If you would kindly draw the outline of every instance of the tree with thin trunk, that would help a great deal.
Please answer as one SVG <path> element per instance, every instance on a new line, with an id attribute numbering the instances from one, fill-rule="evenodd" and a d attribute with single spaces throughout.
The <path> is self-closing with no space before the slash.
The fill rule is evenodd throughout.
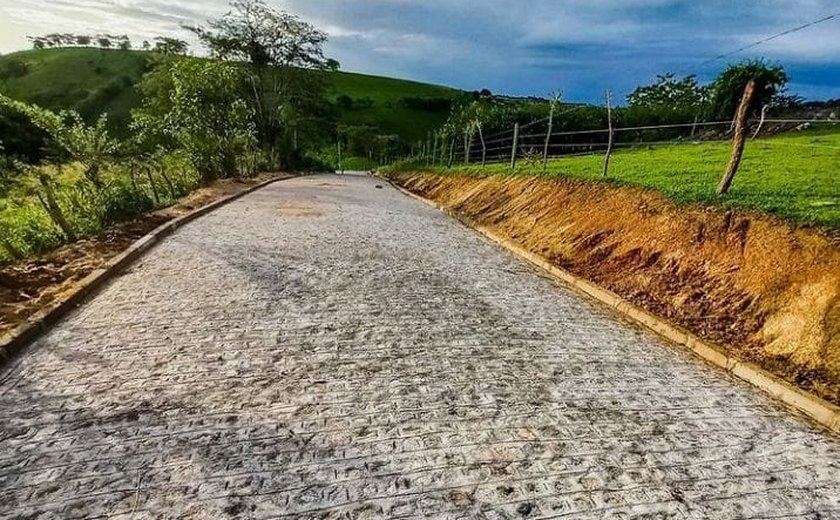
<path id="1" fill-rule="evenodd" d="M 219 59 L 249 64 L 249 79 L 253 105 L 255 109 L 259 140 L 273 163 L 280 160 L 282 141 L 293 125 L 282 118 L 288 111 L 279 110 L 285 105 L 291 105 L 297 114 L 315 113 L 322 106 L 326 93 L 326 76 L 320 72 L 338 69 L 338 62 L 325 57 L 323 46 L 327 40 L 327 34 L 287 12 L 269 7 L 261 0 L 231 0 L 231 11 L 220 18 L 209 22 L 208 27 L 188 27 L 209 49 L 212 55 Z"/>

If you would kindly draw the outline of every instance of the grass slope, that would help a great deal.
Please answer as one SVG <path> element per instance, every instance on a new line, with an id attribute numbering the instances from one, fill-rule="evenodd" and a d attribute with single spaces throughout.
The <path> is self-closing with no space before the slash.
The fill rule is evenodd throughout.
<path id="1" fill-rule="evenodd" d="M 840 125 L 832 128 L 794 133 L 748 142 L 743 162 L 730 193 L 722 197 L 716 195 L 716 189 L 729 160 L 731 145 L 727 142 L 670 145 L 651 149 L 624 150 L 614 153 L 611 161 L 609 182 L 655 189 L 677 202 L 761 211 L 803 224 L 840 230 Z M 557 159 L 550 162 L 544 174 L 541 166 L 518 165 L 516 174 L 555 177 L 563 177 L 602 181 L 603 155 L 593 155 Z M 483 168 L 479 166 L 458 167 L 446 172 L 474 175 L 510 174 L 509 164 L 492 164 Z"/>
<path id="2" fill-rule="evenodd" d="M 105 50 L 89 48 L 66 48 L 62 49 L 28 50 L 0 56 L 0 71 L 6 69 L 11 62 L 25 63 L 25 73 L 0 79 L 0 92 L 17 99 L 38 104 L 49 109 L 77 108 L 85 117 L 92 117 L 101 112 L 108 112 L 116 127 L 124 127 L 129 117 L 129 110 L 137 105 L 139 100 L 133 86 L 139 81 L 147 66 L 150 53 L 139 51 Z M 434 99 L 455 97 L 459 91 L 450 88 L 409 81 L 352 73 L 338 72 L 329 74 L 333 83 L 330 96 L 335 99 L 344 94 L 354 100 L 369 99 L 372 105 L 342 111 L 341 122 L 348 125 L 376 125 L 385 133 L 396 134 L 410 142 L 424 138 L 427 132 L 440 126 L 448 115 L 447 111 L 430 111 L 407 108 L 400 101 L 406 97 Z"/>

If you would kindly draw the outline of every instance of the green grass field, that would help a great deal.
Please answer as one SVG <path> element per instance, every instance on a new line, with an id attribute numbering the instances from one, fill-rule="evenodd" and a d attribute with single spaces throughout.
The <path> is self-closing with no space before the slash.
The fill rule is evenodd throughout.
<path id="1" fill-rule="evenodd" d="M 101 112 L 107 112 L 117 128 L 124 128 L 129 120 L 129 110 L 137 105 L 139 100 L 133 86 L 138 82 L 147 68 L 150 53 L 139 51 L 105 50 L 89 48 L 65 48 L 61 49 L 29 50 L 0 56 L 0 72 L 11 62 L 23 62 L 27 71 L 23 75 L 0 78 L 0 91 L 12 98 L 37 104 L 53 110 L 75 108 L 87 116 L 94 116 Z M 408 141 L 415 141 L 426 137 L 428 131 L 438 128 L 449 114 L 446 110 L 429 111 L 406 108 L 401 101 L 405 96 L 432 99 L 450 99 L 458 95 L 459 91 L 444 87 L 403 80 L 351 73 L 339 72 L 329 74 L 332 84 L 330 96 L 333 100 L 344 94 L 354 100 L 369 99 L 373 104 L 342 111 L 341 122 L 347 125 L 376 125 L 385 133 L 396 134 Z"/>
<path id="2" fill-rule="evenodd" d="M 608 182 L 655 189 L 677 203 L 691 203 L 761 211 L 803 224 L 835 229 L 840 228 L 840 124 L 832 128 L 793 133 L 748 142 L 743 162 L 730 192 L 723 197 L 716 195 L 716 189 L 728 162 L 732 145 L 727 142 L 676 145 L 617 151 L 612 157 Z M 558 158 L 549 162 L 548 169 L 544 174 L 541 165 L 519 164 L 515 174 L 602 181 L 603 155 Z M 485 166 L 463 166 L 444 171 L 451 174 L 511 174 L 509 164 L 494 164 Z M 411 165 L 402 165 L 397 169 L 409 169 Z"/>

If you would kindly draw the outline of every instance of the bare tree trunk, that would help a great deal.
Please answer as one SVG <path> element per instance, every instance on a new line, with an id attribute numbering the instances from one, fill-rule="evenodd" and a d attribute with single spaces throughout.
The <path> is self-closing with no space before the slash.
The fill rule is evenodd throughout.
<path id="1" fill-rule="evenodd" d="M 456 137 L 454 135 L 451 140 L 448 163 L 447 164 L 447 168 L 451 168 L 453 164 L 454 160 L 454 153 L 456 141 Z"/>
<path id="2" fill-rule="evenodd" d="M 752 137 L 753 140 L 757 138 L 759 134 L 763 127 L 766 120 L 766 116 L 767 112 L 770 107 L 769 104 L 765 104 L 762 108 L 761 114 L 761 118 L 759 124 L 754 133 Z"/>
<path id="3" fill-rule="evenodd" d="M 746 87 L 735 118 L 735 135 L 733 141 L 733 149 L 731 158 L 725 174 L 718 188 L 718 195 L 725 195 L 729 190 L 740 165 L 743 155 L 746 139 L 747 124 L 747 119 L 751 102 L 755 93 L 756 84 L 754 80 L 751 80 Z"/>
<path id="4" fill-rule="evenodd" d="M 177 195 L 175 187 L 173 183 L 166 173 L 164 167 L 158 170 L 160 174 L 164 179 L 169 189 L 172 200 L 177 199 Z"/>
<path id="5" fill-rule="evenodd" d="M 128 168 L 132 187 L 135 193 L 139 192 L 139 191 L 136 179 L 136 175 L 135 166 L 132 161 L 132 163 L 130 163 Z"/>
<path id="6" fill-rule="evenodd" d="M 543 162 L 543 166 L 545 172 L 547 170 L 548 156 L 551 137 L 553 130 L 553 125 L 556 103 L 552 103 L 551 106 L 546 137 L 544 145 Z"/>
<path id="7" fill-rule="evenodd" d="M 144 169 L 151 186 L 156 205 L 160 205 L 160 198 L 153 176 L 151 167 L 145 166 Z"/>
<path id="8" fill-rule="evenodd" d="M 19 260 L 24 257 L 23 253 L 18 250 L 5 235 L 0 236 L 0 243 L 3 247 L 3 249 L 7 252 L 8 256 L 14 260 Z"/>
<path id="9" fill-rule="evenodd" d="M 63 233 L 68 242 L 74 242 L 78 239 L 76 235 L 66 218 L 57 200 L 51 183 L 46 175 L 39 175 L 39 181 L 43 188 L 46 199 L 43 198 L 40 192 L 35 193 L 39 200 L 51 218 Z"/>

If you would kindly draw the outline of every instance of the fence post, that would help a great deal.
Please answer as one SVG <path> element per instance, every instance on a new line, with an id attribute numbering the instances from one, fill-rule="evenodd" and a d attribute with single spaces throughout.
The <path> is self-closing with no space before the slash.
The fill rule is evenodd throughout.
<path id="1" fill-rule="evenodd" d="M 515 169 L 518 149 L 519 140 L 520 126 L 518 122 L 516 122 L 514 128 L 513 143 L 512 147 L 511 158 L 511 169 Z"/>
<path id="2" fill-rule="evenodd" d="M 697 114 L 694 119 L 692 126 L 691 132 L 691 136 L 692 140 L 694 138 L 696 133 L 697 125 L 699 118 L 699 114 Z"/>
<path id="3" fill-rule="evenodd" d="M 432 159 L 432 166 L 436 166 L 438 163 L 438 134 L 436 131 L 434 134 L 433 146 Z"/>
<path id="4" fill-rule="evenodd" d="M 607 148 L 604 161 L 603 170 L 603 177 L 608 177 L 610 158 L 612 152 L 614 136 L 612 117 L 612 92 L 607 89 L 606 96 L 608 123 L 608 139 Z"/>
<path id="5" fill-rule="evenodd" d="M 464 136 L 464 164 L 467 165 L 471 162 L 470 161 L 471 143 L 469 141 L 469 133 L 465 131 Z"/>
<path id="6" fill-rule="evenodd" d="M 482 126 L 480 123 L 478 126 L 478 131 L 482 147 L 482 166 L 486 166 L 486 161 L 487 149 L 485 139 L 484 139 Z"/>
<path id="7" fill-rule="evenodd" d="M 340 174 L 344 173 L 342 165 L 342 154 L 341 143 L 340 138 L 337 143 L 338 161 L 338 169 Z"/>
<path id="8" fill-rule="evenodd" d="M 550 105 L 550 112 L 544 148 L 543 161 L 544 172 L 547 170 L 547 166 L 550 143 L 550 141 L 553 131 L 553 122 L 556 108 L 561 98 L 561 93 L 554 93 Z"/>
<path id="9" fill-rule="evenodd" d="M 454 160 L 454 149 L 455 151 L 456 138 L 454 134 L 453 135 L 450 142 L 449 157 L 447 165 L 447 168 L 451 168 L 453 164 Z"/>
<path id="10" fill-rule="evenodd" d="M 718 188 L 718 195 L 725 195 L 729 190 L 740 165 L 743 155 L 746 140 L 747 120 L 750 106 L 755 92 L 756 84 L 754 80 L 750 80 L 746 87 L 735 118 L 735 135 L 733 141 L 733 148 L 732 155 L 725 174 Z"/>

